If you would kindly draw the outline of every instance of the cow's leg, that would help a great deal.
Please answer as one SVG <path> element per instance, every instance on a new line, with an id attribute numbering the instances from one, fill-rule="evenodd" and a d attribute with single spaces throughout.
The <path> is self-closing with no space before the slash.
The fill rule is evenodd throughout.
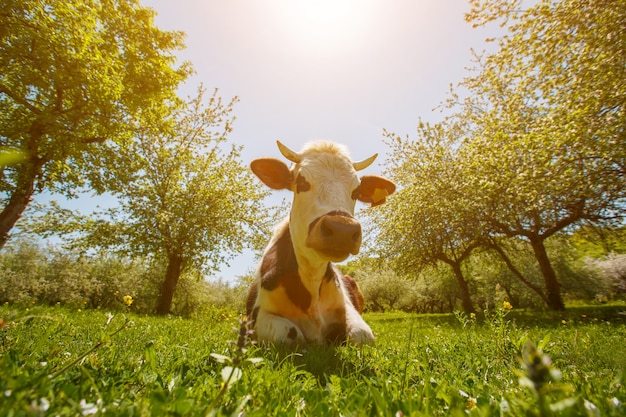
<path id="1" fill-rule="evenodd" d="M 353 306 L 346 302 L 346 331 L 348 342 L 360 345 L 367 344 L 373 344 L 375 340 L 373 333 L 368 324 L 363 319 Z"/>
<path id="2" fill-rule="evenodd" d="M 291 321 L 286 318 L 270 313 L 262 311 L 259 311 L 255 325 L 255 331 L 258 341 L 265 341 L 295 345 L 299 344 L 302 345 L 305 343 L 305 339 L 301 330 Z"/>

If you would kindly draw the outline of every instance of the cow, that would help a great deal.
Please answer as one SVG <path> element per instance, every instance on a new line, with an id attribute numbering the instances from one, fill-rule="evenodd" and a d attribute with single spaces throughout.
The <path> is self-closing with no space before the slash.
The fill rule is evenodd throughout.
<path id="1" fill-rule="evenodd" d="M 276 190 L 292 190 L 293 198 L 290 214 L 277 225 L 257 267 L 254 283 L 249 292 L 246 304 L 247 313 L 257 340 L 291 345 L 344 343 L 372 344 L 375 336 L 360 314 L 363 308 L 363 296 L 354 280 L 338 271 L 332 262 L 340 262 L 359 252 L 362 237 L 360 223 L 353 217 L 356 199 L 375 206 L 385 202 L 387 197 L 395 191 L 395 184 L 387 179 L 373 175 L 358 177 L 357 172 L 372 164 L 378 154 L 358 162 L 353 162 L 344 146 L 328 141 L 309 142 L 298 154 L 277 141 L 278 147 L 283 156 L 293 163 L 291 167 L 277 158 L 261 158 L 251 161 L 251 170 L 265 185 Z"/>

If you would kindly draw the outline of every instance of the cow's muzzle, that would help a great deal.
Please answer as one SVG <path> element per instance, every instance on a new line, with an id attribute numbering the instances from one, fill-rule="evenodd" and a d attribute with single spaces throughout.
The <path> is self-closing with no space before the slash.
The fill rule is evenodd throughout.
<path id="1" fill-rule="evenodd" d="M 315 250 L 332 261 L 337 262 L 343 261 L 351 254 L 355 255 L 359 252 L 362 236 L 360 223 L 347 213 L 339 211 L 335 211 L 326 214 L 316 219 L 310 224 L 309 231 L 306 241 L 306 246 Z"/>

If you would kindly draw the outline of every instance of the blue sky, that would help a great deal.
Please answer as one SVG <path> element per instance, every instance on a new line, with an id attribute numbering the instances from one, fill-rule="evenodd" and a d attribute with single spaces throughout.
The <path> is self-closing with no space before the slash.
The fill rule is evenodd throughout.
<path id="1" fill-rule="evenodd" d="M 384 129 L 402 135 L 412 135 L 419 120 L 438 121 L 443 115 L 436 108 L 446 98 L 450 85 L 458 83 L 467 73 L 465 68 L 471 65 L 471 49 L 484 50 L 485 29 L 474 29 L 464 21 L 464 13 L 470 9 L 466 0 L 146 0 L 143 4 L 158 12 L 155 23 L 162 29 L 186 32 L 186 48 L 178 57 L 193 63 L 196 73 L 180 91 L 185 95 L 193 95 L 200 82 L 209 90 L 217 88 L 225 99 L 240 97 L 234 111 L 236 119 L 230 141 L 244 146 L 242 157 L 244 163 L 261 156 L 280 156 L 275 145 L 276 138 L 297 151 L 309 140 L 324 138 L 348 145 L 353 159 L 363 159 L 374 153 L 381 154 L 375 164 L 367 170 L 368 174 L 381 174 L 387 156 L 382 133 Z M 255 265 L 254 254 L 248 253 L 236 258 L 216 276 L 230 280 L 251 270 Z M 100 199 L 86 198 L 78 203 L 84 212 L 104 202 Z M 291 197 L 287 191 L 275 192 L 278 200 Z"/>

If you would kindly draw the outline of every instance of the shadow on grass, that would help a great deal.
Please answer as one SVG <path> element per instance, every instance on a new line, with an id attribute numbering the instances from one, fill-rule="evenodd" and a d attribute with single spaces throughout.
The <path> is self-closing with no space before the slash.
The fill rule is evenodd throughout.
<path id="1" fill-rule="evenodd" d="M 365 351 L 371 347 L 323 345 L 309 345 L 296 347 L 268 344 L 259 347 L 260 351 L 256 353 L 265 357 L 272 367 L 280 367 L 287 366 L 292 367 L 299 371 L 305 371 L 313 376 L 321 386 L 325 386 L 329 381 L 332 374 L 341 378 L 354 377 L 371 377 L 375 372 L 366 359 L 367 354 Z"/>

